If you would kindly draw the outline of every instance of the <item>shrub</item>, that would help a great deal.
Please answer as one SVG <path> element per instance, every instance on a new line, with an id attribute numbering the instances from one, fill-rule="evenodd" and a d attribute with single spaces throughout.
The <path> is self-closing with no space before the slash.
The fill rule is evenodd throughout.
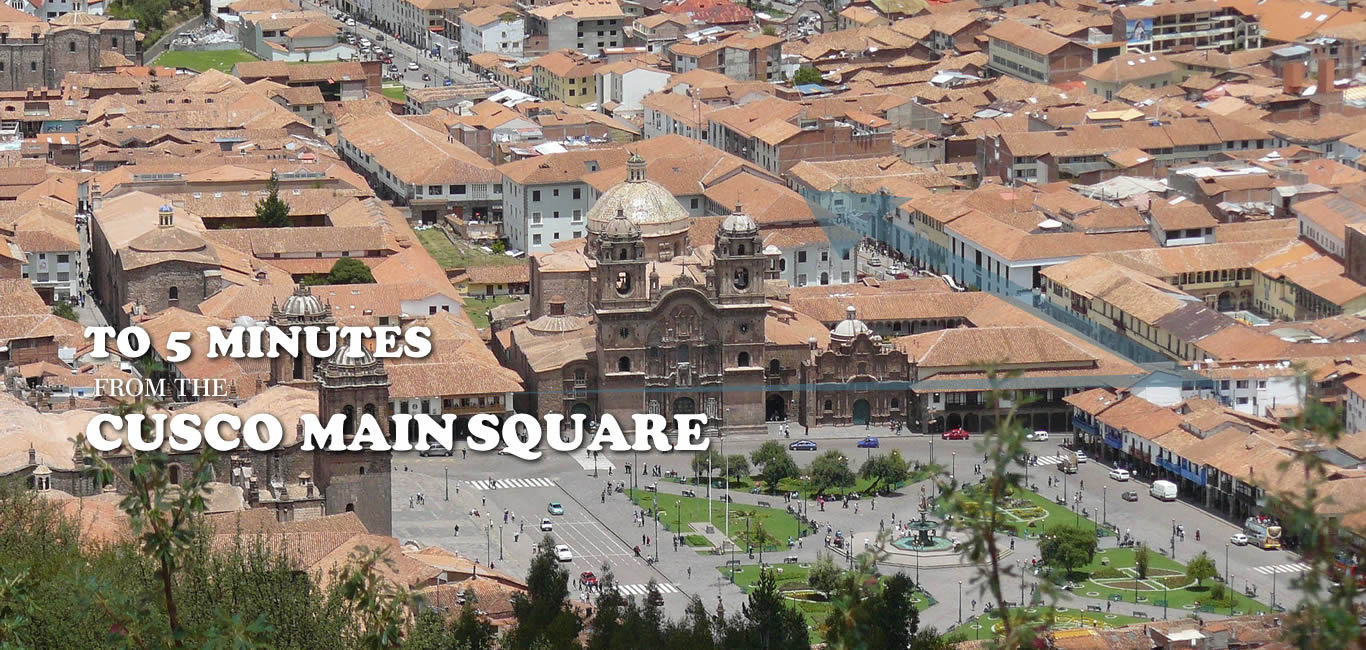
<path id="1" fill-rule="evenodd" d="M 1091 579 L 1103 579 L 1122 578 L 1127 576 L 1116 568 L 1110 567 L 1101 567 L 1091 573 Z"/>

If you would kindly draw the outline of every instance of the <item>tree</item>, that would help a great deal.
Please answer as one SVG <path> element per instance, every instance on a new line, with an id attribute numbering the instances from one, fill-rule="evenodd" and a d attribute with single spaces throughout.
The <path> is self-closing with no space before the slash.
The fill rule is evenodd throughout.
<path id="1" fill-rule="evenodd" d="M 464 601 L 460 614 L 449 628 L 451 638 L 455 645 L 466 650 L 494 650 L 497 646 L 497 630 L 490 621 L 480 614 L 477 608 L 477 596 L 472 590 L 468 589 L 464 593 Z"/>
<path id="2" fill-rule="evenodd" d="M 750 475 L 750 468 L 749 463 L 743 454 L 732 454 L 727 457 L 723 468 L 727 474 L 728 478 L 732 480 L 742 480 Z"/>
<path id="3" fill-rule="evenodd" d="M 502 647 L 514 650 L 560 650 L 577 647 L 576 639 L 582 628 L 582 622 L 568 603 L 568 573 L 553 555 L 555 540 L 547 534 L 541 542 L 539 551 L 533 559 L 527 575 L 527 593 L 515 595 L 512 604 L 517 623 L 504 637 Z"/>
<path id="4" fill-rule="evenodd" d="M 1211 578 L 1218 575 L 1217 568 L 1213 559 L 1209 556 L 1207 552 L 1202 551 L 1199 555 L 1195 556 L 1188 564 L 1186 568 L 1187 577 L 1196 579 L 1198 585 L 1202 585 L 1204 579 Z"/>
<path id="5" fill-rule="evenodd" d="M 367 284 L 376 282 L 368 266 L 358 259 L 347 257 L 337 259 L 327 277 L 327 284 L 333 285 L 346 284 Z"/>
<path id="6" fill-rule="evenodd" d="M 267 184 L 267 196 L 256 203 L 255 209 L 257 221 L 262 227 L 273 228 L 289 227 L 293 224 L 290 218 L 290 209 L 287 203 L 280 199 L 278 194 L 279 186 L 277 174 L 273 170 Z"/>
<path id="7" fill-rule="evenodd" d="M 57 301 L 53 306 L 52 313 L 57 316 L 69 320 L 79 322 L 79 317 L 75 309 L 72 304 L 66 301 Z"/>
<path id="8" fill-rule="evenodd" d="M 837 587 L 843 570 L 835 564 L 831 555 L 825 552 L 819 552 L 816 561 L 811 567 L 808 574 L 808 583 L 811 588 L 820 592 L 828 597 Z"/>
<path id="9" fill-rule="evenodd" d="M 816 494 L 824 494 L 828 488 L 845 488 L 852 487 L 855 483 L 855 477 L 849 466 L 848 459 L 844 454 L 836 450 L 831 450 L 820 455 L 810 463 L 807 472 Z"/>
<path id="10" fill-rule="evenodd" d="M 492 249 L 493 253 L 501 255 L 505 253 L 507 249 L 506 243 L 503 240 L 499 239 L 493 242 L 490 247 Z"/>
<path id="11" fill-rule="evenodd" d="M 872 635 L 873 641 L 868 647 L 885 648 L 907 648 L 911 647 L 919 629 L 919 618 L 918 611 L 912 598 L 914 591 L 914 582 L 903 572 L 898 572 L 885 581 L 873 604 L 873 619 L 881 624 L 874 627 Z"/>
<path id="12" fill-rule="evenodd" d="M 609 650 L 620 643 L 624 612 L 628 604 L 627 599 L 622 595 L 608 566 L 604 565 L 599 580 L 599 594 L 590 627 L 591 631 L 587 638 L 586 650 Z"/>
<path id="13" fill-rule="evenodd" d="M 717 449 L 710 447 L 705 451 L 694 452 L 691 462 L 691 467 L 694 474 L 700 482 L 701 478 L 708 473 L 709 468 L 713 476 L 723 471 L 725 466 L 724 458 Z"/>
<path id="14" fill-rule="evenodd" d="M 870 490 L 882 491 L 883 487 L 891 489 L 910 479 L 910 466 L 901 454 L 896 449 L 888 454 L 877 455 L 865 461 L 860 468 L 859 475 L 863 478 L 873 481 Z"/>
<path id="15" fill-rule="evenodd" d="M 690 600 L 683 618 L 668 625 L 664 633 L 664 647 L 672 649 L 703 650 L 716 650 L 715 623 L 699 597 L 695 596 Z"/>
<path id="16" fill-rule="evenodd" d="M 810 642 L 806 624 L 800 612 L 788 603 L 778 590 L 774 573 L 771 569 L 761 570 L 759 579 L 752 589 L 740 615 L 727 623 L 721 647 L 728 648 L 775 650 L 809 650 Z"/>
<path id="17" fill-rule="evenodd" d="M 762 30 L 762 33 L 766 36 L 777 36 L 777 30 L 775 26 L 771 25 L 765 25 Z"/>
<path id="18" fill-rule="evenodd" d="M 1136 570 L 1140 579 L 1146 579 L 1148 575 L 1150 558 L 1149 549 L 1145 544 L 1140 544 L 1136 549 L 1134 553 L 1134 558 Z"/>
<path id="19" fill-rule="evenodd" d="M 1064 569 L 1070 574 L 1075 567 L 1082 566 L 1092 561 L 1097 545 L 1097 539 L 1092 529 L 1065 524 L 1051 528 L 1040 542 L 1040 557 L 1046 564 Z"/>
<path id="20" fill-rule="evenodd" d="M 777 485 L 782 479 L 797 476 L 798 472 L 797 465 L 788 451 L 783 445 L 776 441 L 767 441 L 760 445 L 750 456 L 755 465 L 761 467 L 761 477 L 769 486 L 769 493 L 776 491 Z"/>
<path id="21" fill-rule="evenodd" d="M 793 75 L 793 85 L 819 84 L 824 83 L 821 72 L 814 67 L 806 66 L 797 70 Z"/>

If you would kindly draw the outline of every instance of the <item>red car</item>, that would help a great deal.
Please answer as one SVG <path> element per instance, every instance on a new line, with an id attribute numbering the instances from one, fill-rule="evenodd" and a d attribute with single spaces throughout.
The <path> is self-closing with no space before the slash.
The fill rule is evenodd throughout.
<path id="1" fill-rule="evenodd" d="M 596 587 L 598 583 L 597 579 L 593 572 L 589 571 L 581 573 L 581 583 L 587 587 Z"/>
<path id="2" fill-rule="evenodd" d="M 970 436 L 969 432 L 962 428 L 955 428 L 943 433 L 941 437 L 945 440 L 968 440 Z"/>

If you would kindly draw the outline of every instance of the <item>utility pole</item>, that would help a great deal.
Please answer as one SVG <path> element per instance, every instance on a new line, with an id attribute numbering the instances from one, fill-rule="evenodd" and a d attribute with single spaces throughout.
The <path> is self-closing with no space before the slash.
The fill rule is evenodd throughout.
<path id="1" fill-rule="evenodd" d="M 443 468 L 443 472 L 445 484 L 445 501 L 449 501 L 449 481 L 448 468 Z"/>

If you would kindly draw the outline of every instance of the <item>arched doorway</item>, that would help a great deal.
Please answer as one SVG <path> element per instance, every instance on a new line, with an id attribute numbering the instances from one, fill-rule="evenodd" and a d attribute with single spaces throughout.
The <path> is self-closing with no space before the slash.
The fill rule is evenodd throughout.
<path id="1" fill-rule="evenodd" d="M 673 401 L 673 415 L 686 414 L 692 414 L 697 412 L 695 401 L 689 397 L 679 397 Z"/>
<path id="2" fill-rule="evenodd" d="M 1042 413 L 1036 413 L 1033 417 L 1033 428 L 1037 431 L 1048 431 L 1048 414 Z"/>
<path id="3" fill-rule="evenodd" d="M 977 414 L 973 413 L 969 413 L 964 418 L 962 427 L 972 433 L 976 433 L 979 432 L 978 426 L 979 424 L 979 420 Z"/>
<path id="4" fill-rule="evenodd" d="M 860 399 L 853 403 L 852 413 L 854 425 L 865 425 L 869 423 L 871 414 L 871 408 L 869 402 L 864 399 Z"/>
<path id="5" fill-rule="evenodd" d="M 774 393 L 769 395 L 766 400 L 766 419 L 769 421 L 783 421 L 787 419 L 786 408 L 787 401 L 779 394 Z"/>
<path id="6" fill-rule="evenodd" d="M 949 431 L 950 430 L 962 427 L 962 419 L 960 415 L 956 413 L 954 413 L 947 416 L 945 425 Z"/>
<path id="7" fill-rule="evenodd" d="M 1234 310 L 1234 300 L 1232 292 L 1223 292 L 1219 294 L 1217 301 L 1217 310 L 1222 312 Z"/>
<path id="8" fill-rule="evenodd" d="M 570 416 L 579 414 L 584 415 L 588 421 L 592 421 L 593 417 L 592 408 L 586 403 L 580 402 L 575 404 L 571 409 Z"/>

